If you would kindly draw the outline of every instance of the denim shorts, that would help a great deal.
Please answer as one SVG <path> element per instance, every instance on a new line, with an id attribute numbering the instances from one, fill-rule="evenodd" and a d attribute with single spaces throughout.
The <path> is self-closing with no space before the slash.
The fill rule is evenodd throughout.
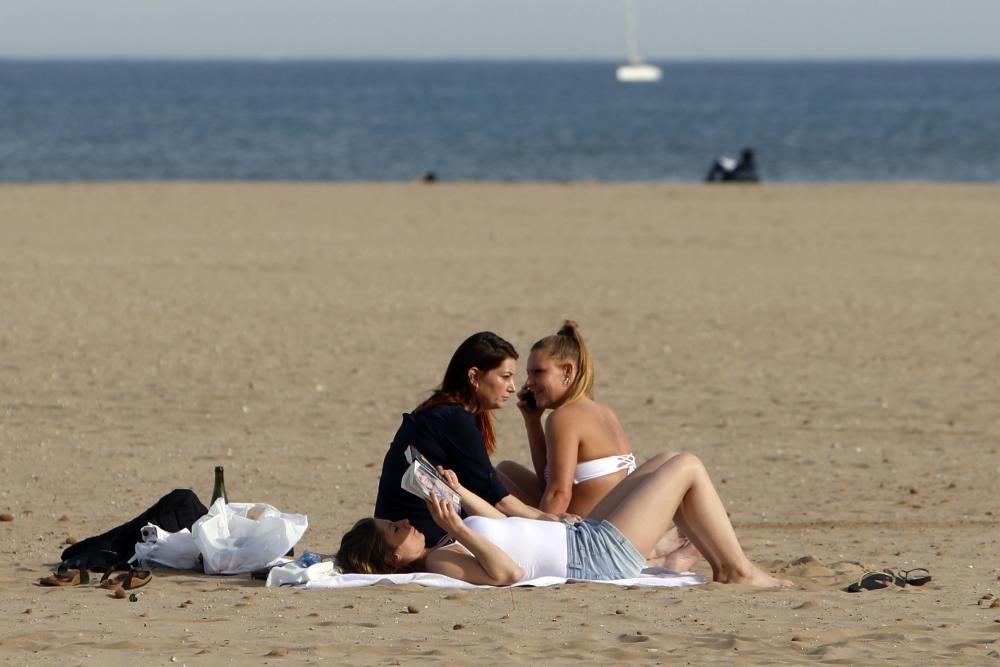
<path id="1" fill-rule="evenodd" d="M 611 580 L 630 578 L 637 576 L 645 566 L 645 558 L 625 536 L 612 524 L 606 520 L 597 521 L 590 518 L 567 525 L 567 577 L 572 579 Z"/>

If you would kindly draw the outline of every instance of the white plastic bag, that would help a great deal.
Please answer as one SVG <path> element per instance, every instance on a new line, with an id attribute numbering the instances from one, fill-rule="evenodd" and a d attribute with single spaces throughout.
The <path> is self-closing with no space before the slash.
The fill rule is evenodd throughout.
<path id="1" fill-rule="evenodd" d="M 204 561 L 204 572 L 211 574 L 234 574 L 252 572 L 266 567 L 289 551 L 301 538 L 309 525 L 306 515 L 285 513 L 270 505 L 258 503 L 225 503 L 220 497 L 209 509 L 207 514 L 196 521 L 191 532 Z"/>
<path id="2" fill-rule="evenodd" d="M 141 567 L 161 567 L 181 569 L 194 569 L 198 566 L 199 551 L 194 542 L 191 532 L 187 528 L 172 534 L 153 524 L 148 524 L 141 529 L 142 541 L 135 544 L 135 554 L 129 562 L 138 562 Z"/>

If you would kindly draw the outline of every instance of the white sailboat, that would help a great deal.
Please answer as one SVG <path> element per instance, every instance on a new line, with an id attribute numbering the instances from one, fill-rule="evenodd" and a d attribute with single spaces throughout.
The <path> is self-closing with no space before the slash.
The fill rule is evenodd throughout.
<path id="1" fill-rule="evenodd" d="M 659 67 L 644 62 L 638 52 L 637 24 L 634 0 L 626 0 L 626 41 L 629 64 L 618 67 L 616 71 L 617 80 L 621 82 L 656 82 L 662 78 L 662 72 Z"/>

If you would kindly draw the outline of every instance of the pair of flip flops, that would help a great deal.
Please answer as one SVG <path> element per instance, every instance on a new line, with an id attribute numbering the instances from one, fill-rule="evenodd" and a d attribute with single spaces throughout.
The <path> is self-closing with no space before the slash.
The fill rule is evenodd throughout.
<path id="1" fill-rule="evenodd" d="M 867 572 L 856 582 L 849 585 L 844 590 L 852 593 L 886 588 L 890 586 L 904 587 L 909 586 L 922 586 L 931 581 L 932 577 L 926 568 L 915 568 L 908 570 L 902 570 L 888 569 L 877 572 Z"/>

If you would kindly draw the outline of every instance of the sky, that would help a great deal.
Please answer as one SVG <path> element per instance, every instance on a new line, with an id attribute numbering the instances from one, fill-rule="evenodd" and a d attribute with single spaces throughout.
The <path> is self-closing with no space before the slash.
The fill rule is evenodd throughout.
<path id="1" fill-rule="evenodd" d="M 624 0 L 0 0 L 0 58 L 120 57 L 225 58 L 353 58 L 624 59 Z M 647 60 L 705 59 L 840 58 L 1000 58 L 1000 0 L 637 0 L 640 51 Z"/>

